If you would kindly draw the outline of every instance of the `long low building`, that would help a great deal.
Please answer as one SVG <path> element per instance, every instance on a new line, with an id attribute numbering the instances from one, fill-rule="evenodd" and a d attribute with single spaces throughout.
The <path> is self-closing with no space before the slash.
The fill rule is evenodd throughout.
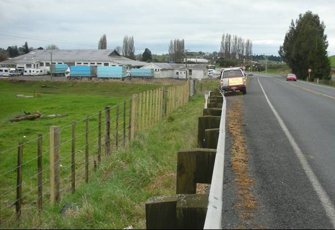
<path id="1" fill-rule="evenodd" d="M 19 56 L 15 58 L 9 59 L 0 63 L 0 66 L 4 67 L 25 68 L 44 69 L 49 71 L 51 63 L 54 64 L 67 64 L 70 66 L 78 66 L 82 65 L 87 66 L 124 66 L 128 68 L 139 68 L 147 64 L 146 62 L 137 61 L 121 56 L 118 52 L 114 50 L 99 49 L 97 50 L 36 50 L 32 51 L 27 54 Z"/>
<path id="2" fill-rule="evenodd" d="M 196 79 L 208 78 L 208 71 L 207 64 L 190 64 L 182 63 L 184 64 L 170 63 L 149 63 L 130 59 L 123 56 L 114 50 L 99 49 L 93 50 L 80 50 L 34 50 L 26 54 L 0 62 L 0 67 L 10 67 L 20 69 L 38 69 L 49 73 L 51 64 L 66 64 L 69 66 L 121 66 L 126 67 L 126 70 L 130 71 L 130 69 L 134 68 L 153 69 L 154 78 L 173 78 L 186 79 L 187 76 Z"/>
<path id="3" fill-rule="evenodd" d="M 166 63 L 148 63 L 144 66 L 140 68 L 145 69 L 153 69 L 154 71 L 154 77 L 157 78 L 173 78 L 186 79 L 187 76 L 192 78 L 195 79 L 200 79 L 207 78 L 208 76 L 208 69 L 206 64 L 188 64 Z"/>

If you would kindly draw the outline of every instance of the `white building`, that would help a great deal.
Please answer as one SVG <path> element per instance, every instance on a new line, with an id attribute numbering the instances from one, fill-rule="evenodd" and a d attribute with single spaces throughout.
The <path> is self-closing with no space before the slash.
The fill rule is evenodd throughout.
<path id="1" fill-rule="evenodd" d="M 174 76 L 174 70 L 170 64 L 168 63 L 149 63 L 144 66 L 140 68 L 143 69 L 153 69 L 154 71 L 154 78 L 173 78 Z"/>
<path id="2" fill-rule="evenodd" d="M 27 68 L 41 69 L 50 70 L 50 64 L 67 64 L 70 66 L 78 65 L 97 66 L 124 66 L 128 68 L 139 68 L 147 64 L 146 62 L 142 62 L 134 60 L 121 56 L 117 51 L 113 50 L 101 49 L 95 50 L 36 50 L 32 51 L 27 54 L 19 56 L 15 58 L 9 59 L 0 63 L 0 66 L 6 67 Z"/>
<path id="3" fill-rule="evenodd" d="M 207 65 L 205 64 L 187 64 L 186 66 L 186 63 L 181 64 L 171 63 L 148 63 L 148 64 L 140 68 L 145 69 L 153 69 L 154 71 L 154 77 L 157 78 L 171 78 L 186 79 L 186 77 L 189 77 L 195 79 L 200 79 L 207 78 L 208 76 L 208 72 Z"/>

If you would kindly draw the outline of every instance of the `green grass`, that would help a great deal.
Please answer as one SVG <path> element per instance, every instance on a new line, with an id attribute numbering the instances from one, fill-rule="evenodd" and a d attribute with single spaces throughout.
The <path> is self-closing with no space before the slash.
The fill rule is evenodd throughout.
<path id="1" fill-rule="evenodd" d="M 96 114 L 106 106 L 113 106 L 131 98 L 132 94 L 156 88 L 161 85 L 139 85 L 116 83 L 60 82 L 47 83 L 43 82 L 8 82 L 0 81 L 0 128 L 0 150 L 4 150 L 16 145 L 25 135 L 27 141 L 31 138 L 35 138 L 37 134 L 48 132 L 49 126 L 54 125 L 61 126 L 68 125 L 75 121 L 84 119 L 86 116 Z M 40 119 L 32 121 L 24 121 L 13 123 L 8 121 L 17 115 L 22 115 L 24 110 L 32 113 L 38 111 L 44 115 L 57 114 L 67 114 L 67 117 L 52 119 Z M 36 96 L 33 98 L 16 98 L 17 94 L 22 94 L 30 96 Z M 43 84 L 53 88 L 42 88 Z"/>
<path id="2" fill-rule="evenodd" d="M 85 131 L 86 123 L 85 119 L 89 116 L 89 149 L 91 154 L 96 153 L 98 126 L 98 112 L 104 110 L 105 106 L 116 107 L 114 106 L 127 100 L 127 112 L 129 109 L 129 100 L 133 94 L 159 87 L 162 85 L 145 84 L 145 85 L 115 82 L 111 83 L 106 82 L 100 83 L 78 82 L 12 82 L 0 81 L 0 181 L 1 185 L 0 190 L 1 195 L 0 199 L 1 219 L 13 215 L 13 210 L 12 205 L 15 204 L 16 186 L 17 148 L 19 140 L 24 142 L 23 151 L 23 188 L 24 202 L 28 204 L 36 202 L 37 192 L 37 134 L 43 134 L 43 182 L 46 183 L 44 191 L 47 191 L 48 180 L 49 176 L 49 132 L 50 126 L 57 126 L 61 127 L 61 143 L 62 185 L 61 189 L 67 190 L 70 172 L 71 128 L 71 123 L 76 121 L 76 162 L 78 175 L 82 173 L 84 167 L 83 162 L 85 150 Z M 24 110 L 32 113 L 37 111 L 44 115 L 57 114 L 67 114 L 68 116 L 57 118 L 46 118 L 30 121 L 10 122 L 9 120 L 17 115 L 22 115 Z M 113 132 L 111 135 L 112 140 L 116 138 L 115 125 L 116 109 L 111 109 L 111 127 Z M 33 98 L 15 98 L 19 94 L 36 96 Z M 123 125 L 123 116 L 119 117 L 119 127 Z M 129 125 L 128 112 L 126 115 L 126 125 Z M 122 132 L 119 131 L 120 140 L 122 141 Z M 123 104 L 120 107 L 120 115 L 123 110 Z M 45 85 L 50 86 L 45 89 Z M 79 179 L 78 184 L 81 183 Z"/>
<path id="3" fill-rule="evenodd" d="M 75 194 L 63 197 L 59 204 L 52 207 L 46 206 L 43 212 L 39 214 L 30 210 L 22 214 L 31 217 L 15 225 L 10 225 L 11 228 L 70 228 L 85 229 L 90 228 L 121 229 L 130 226 L 136 229 L 145 229 L 145 202 L 153 196 L 170 195 L 175 195 L 177 150 L 195 148 L 197 144 L 197 126 L 198 118 L 202 113 L 204 98 L 202 93 L 191 98 L 190 103 L 176 110 L 168 117 L 148 130 L 137 134 L 134 140 L 127 149 L 122 149 L 113 153 L 112 157 L 104 159 L 97 172 L 91 175 L 91 182 L 78 188 Z M 202 82 L 202 89 L 214 86 L 218 83 L 214 82 Z M 64 214 L 58 214 L 65 204 L 70 206 Z"/>

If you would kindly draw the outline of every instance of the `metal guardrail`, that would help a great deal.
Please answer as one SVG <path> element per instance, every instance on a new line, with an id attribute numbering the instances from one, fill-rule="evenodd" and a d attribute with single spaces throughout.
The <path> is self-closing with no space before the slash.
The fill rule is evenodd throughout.
<path id="1" fill-rule="evenodd" d="M 225 135 L 226 119 L 226 100 L 223 94 L 221 93 L 223 97 L 222 111 L 219 131 L 219 135 L 217 147 L 217 150 L 212 178 L 210 191 L 209 198 L 207 213 L 205 221 L 204 229 L 221 229 L 222 221 L 222 202 L 223 190 L 224 168 L 225 146 L 225 139 L 226 133 Z M 205 95 L 205 108 L 207 108 L 207 100 L 210 95 L 209 91 L 209 95 Z"/>

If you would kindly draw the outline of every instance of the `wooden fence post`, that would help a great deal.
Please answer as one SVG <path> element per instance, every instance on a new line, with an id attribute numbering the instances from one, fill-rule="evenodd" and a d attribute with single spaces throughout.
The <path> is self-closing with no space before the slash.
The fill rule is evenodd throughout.
<path id="1" fill-rule="evenodd" d="M 118 135 L 119 129 L 118 131 L 119 123 L 119 104 L 117 104 L 116 111 L 116 121 L 115 130 L 116 128 L 115 135 L 115 142 L 116 150 L 118 150 L 118 142 L 119 140 Z"/>
<path id="2" fill-rule="evenodd" d="M 102 163 L 101 162 L 101 140 L 102 132 L 101 128 L 102 120 L 102 113 L 103 112 L 99 111 L 98 124 L 98 164 Z"/>
<path id="3" fill-rule="evenodd" d="M 149 118 L 149 127 L 151 127 L 153 123 L 153 90 L 150 90 L 150 108 L 149 113 L 150 111 Z"/>
<path id="4" fill-rule="evenodd" d="M 124 106 L 123 115 L 123 147 L 125 147 L 126 133 L 126 103 L 127 105 L 126 101 L 124 101 L 124 105 L 123 108 Z"/>
<path id="5" fill-rule="evenodd" d="M 60 188 L 60 161 L 59 163 L 60 155 L 60 127 L 55 126 L 51 126 L 50 129 L 50 204 L 52 205 L 56 202 L 60 202 L 60 192 L 59 194 Z"/>
<path id="6" fill-rule="evenodd" d="M 149 119 L 149 106 L 150 96 L 150 92 L 148 91 L 146 91 L 146 103 L 145 118 L 146 122 L 145 123 L 145 129 L 149 128 L 148 127 Z"/>
<path id="7" fill-rule="evenodd" d="M 128 125 L 128 140 L 129 138 L 128 142 L 130 145 L 131 139 L 131 124 L 132 118 L 131 120 L 132 110 L 132 103 L 133 99 L 132 98 L 129 102 L 129 116 L 128 120 L 129 118 Z"/>
<path id="8" fill-rule="evenodd" d="M 142 92 L 143 96 L 143 98 L 142 105 L 143 103 L 142 110 L 142 127 L 141 131 L 143 131 L 145 128 L 145 121 L 146 115 L 145 117 L 146 107 L 146 92 Z"/>
<path id="9" fill-rule="evenodd" d="M 72 193 L 75 193 L 75 180 L 76 182 L 75 175 L 75 130 L 76 124 L 74 121 L 72 124 L 72 139 L 71 156 L 71 189 Z"/>
<path id="10" fill-rule="evenodd" d="M 86 135 L 85 142 L 86 142 L 85 147 L 85 182 L 88 183 L 89 179 L 89 117 L 87 117 L 86 122 L 86 133 L 85 137 Z"/>
<path id="11" fill-rule="evenodd" d="M 42 136 L 40 133 L 38 136 L 38 145 L 37 149 L 38 161 L 38 197 L 38 210 L 41 211 L 42 211 L 43 207 L 43 190 L 42 185 L 43 187 L 42 172 Z"/>
<path id="12" fill-rule="evenodd" d="M 18 150 L 17 165 L 17 185 L 16 202 L 16 216 L 17 220 L 20 219 L 21 214 L 22 196 L 22 164 L 23 150 L 23 146 L 22 142 L 19 142 Z"/>
<path id="13" fill-rule="evenodd" d="M 142 121 L 141 123 L 142 119 L 142 93 L 139 94 L 139 98 L 138 102 L 139 100 L 138 107 L 139 107 L 138 110 L 138 116 L 139 114 L 138 119 L 138 124 L 137 126 L 139 131 L 143 130 L 142 129 Z"/>
<path id="14" fill-rule="evenodd" d="M 163 98 L 162 105 L 162 117 L 165 117 L 167 113 L 167 91 L 165 87 L 163 87 L 162 90 L 163 97 L 161 98 Z"/>
<path id="15" fill-rule="evenodd" d="M 133 94 L 132 102 L 132 106 L 131 110 L 132 114 L 131 115 L 131 139 L 133 139 L 135 134 L 136 118 L 136 107 L 137 95 L 135 94 Z"/>
<path id="16" fill-rule="evenodd" d="M 159 109 L 158 111 L 159 106 L 158 108 L 159 102 L 159 89 L 154 90 L 156 91 L 155 95 L 156 101 L 155 109 L 156 107 L 155 116 L 155 122 L 158 122 L 158 116 L 159 118 L 158 113 Z"/>
<path id="17" fill-rule="evenodd" d="M 110 155 L 110 107 L 105 107 L 105 155 Z"/>

